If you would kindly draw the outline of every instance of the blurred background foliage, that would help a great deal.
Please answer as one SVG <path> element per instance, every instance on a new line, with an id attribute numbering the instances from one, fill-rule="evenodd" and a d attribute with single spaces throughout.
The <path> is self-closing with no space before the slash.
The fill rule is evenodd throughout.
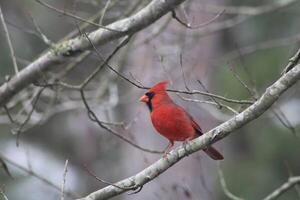
<path id="1" fill-rule="evenodd" d="M 229 98 L 254 100 L 262 94 L 268 86 L 276 80 L 292 55 L 299 46 L 300 38 L 300 4 L 297 0 L 288 6 L 257 15 L 229 14 L 227 6 L 235 6 L 237 11 L 244 6 L 258 8 L 286 0 L 268 1 L 233 0 L 213 1 L 204 0 L 198 1 L 192 0 L 185 3 L 176 10 L 179 17 L 194 24 L 201 24 L 216 15 L 207 5 L 216 5 L 219 11 L 225 6 L 225 13 L 214 22 L 199 29 L 190 30 L 178 23 L 168 15 L 134 36 L 131 41 L 111 62 L 120 72 L 149 86 L 160 80 L 171 80 L 170 88 L 183 89 L 187 88 L 203 90 L 196 80 L 201 80 L 209 91 Z M 66 188 L 81 197 L 104 186 L 85 170 L 85 165 L 96 175 L 107 181 L 114 182 L 134 174 L 157 160 L 161 156 L 149 154 L 133 148 L 105 131 L 89 120 L 80 98 L 79 92 L 60 88 L 50 88 L 45 90 L 29 122 L 20 136 L 20 145 L 16 147 L 16 136 L 10 132 L 18 127 L 9 121 L 4 111 L 1 112 L 0 156 L 7 164 L 13 178 L 9 177 L 4 170 L 0 170 L 0 187 L 10 199 L 23 199 L 25 194 L 27 199 L 59 199 L 65 160 L 69 159 Z M 275 105 L 261 117 L 242 128 L 216 145 L 224 154 L 225 160 L 220 163 L 228 188 L 233 194 L 246 199 L 261 199 L 287 180 L 290 175 L 300 175 L 300 117 L 299 82 L 283 95 Z M 168 142 L 156 133 L 151 125 L 147 108 L 136 101 L 145 92 L 135 87 L 105 68 L 87 87 L 86 93 L 91 106 L 102 121 L 121 122 L 126 125 L 112 125 L 113 128 L 140 145 L 151 149 L 162 150 Z M 0 0 L 0 4 L 6 21 L 20 69 L 24 68 L 44 51 L 50 47 L 41 40 L 35 29 L 31 16 L 51 42 L 58 42 L 74 29 L 78 36 L 75 20 L 50 10 L 33 0 Z M 129 196 L 125 194 L 113 199 L 227 199 L 219 182 L 217 164 L 199 152 L 187 158 L 144 187 L 140 193 Z M 210 105 L 185 101 L 175 94 L 171 94 L 175 101 L 186 108 L 200 123 L 205 132 L 234 115 L 224 109 L 220 110 Z M 100 0 L 84 0 L 44 1 L 58 8 L 68 11 L 87 19 L 103 10 L 108 1 Z M 146 0 L 124 1 L 111 0 L 103 19 L 104 25 L 135 13 L 150 2 Z M 64 77 L 63 81 L 74 84 L 80 83 L 100 63 L 96 54 L 91 54 Z M 3 27 L 0 27 L 0 81 L 2 85 L 14 72 Z M 32 106 L 32 99 L 37 90 L 34 85 L 22 92 L 25 96 L 24 100 L 11 107 L 11 112 L 14 117 L 24 118 Z M 229 28 L 216 31 L 209 31 L 212 25 L 241 17 L 247 17 L 243 21 Z M 54 183 L 58 189 L 42 182 L 30 174 L 19 169 L 16 164 L 26 168 Z M 292 188 L 278 199 L 284 200 L 299 199 L 300 191 Z M 115 48 L 118 41 L 97 47 L 102 54 L 107 55 Z M 44 76 L 50 80 L 57 75 L 67 64 L 59 65 Z M 184 96 L 188 98 L 210 100 L 207 96 Z M 237 76 L 250 87 L 252 94 L 239 82 Z M 245 106 L 229 104 L 239 111 L 243 110 Z M 84 31 L 91 31 L 97 28 L 90 26 Z M 182 67 L 179 61 L 182 55 Z"/>

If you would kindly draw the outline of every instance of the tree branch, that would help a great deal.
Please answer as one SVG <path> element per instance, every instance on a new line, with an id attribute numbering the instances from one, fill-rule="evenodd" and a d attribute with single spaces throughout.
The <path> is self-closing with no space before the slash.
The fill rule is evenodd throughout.
<path id="1" fill-rule="evenodd" d="M 0 8 L 0 20 L 2 24 L 4 31 L 7 41 L 9 48 L 9 49 L 11 56 L 15 72 L 15 73 L 17 76 L 19 71 L 18 67 L 15 54 L 13 48 L 13 47 L 9 33 L 6 25 L 5 20 L 3 15 L 1 5 Z"/>
<path id="2" fill-rule="evenodd" d="M 297 184 L 300 184 L 300 176 L 296 176 L 294 177 L 290 177 L 287 182 L 286 182 L 277 189 L 270 194 L 262 200 L 272 200 L 276 199 L 285 192 Z"/>
<path id="3" fill-rule="evenodd" d="M 117 187 L 125 188 L 128 187 L 141 187 L 161 174 L 173 165 L 180 161 L 183 158 L 220 140 L 239 128 L 262 115 L 279 97 L 284 92 L 298 81 L 300 77 L 300 65 L 297 65 L 285 74 L 266 90 L 264 94 L 252 105 L 239 114 L 199 137 L 187 143 L 185 147 L 181 146 L 168 154 L 166 158 L 162 158 L 137 174 L 113 184 L 119 186 L 118 187 L 111 185 L 90 194 L 79 200 L 104 200 L 121 194 L 127 191 L 126 189 L 121 189 Z"/>
<path id="4" fill-rule="evenodd" d="M 221 186 L 223 191 L 224 191 L 224 194 L 231 200 L 245 200 L 235 195 L 231 192 L 229 190 L 226 183 L 223 172 L 220 166 L 220 163 L 218 163 L 218 173 L 220 181 Z"/>
<path id="5" fill-rule="evenodd" d="M 69 57 L 73 56 L 81 52 L 92 48 L 91 43 L 84 37 L 79 36 L 77 37 L 57 44 L 51 49 L 46 52 L 31 63 L 24 69 L 18 73 L 18 77 L 16 76 L 6 83 L 3 84 L 0 88 L 0 106 L 4 105 L 16 94 L 27 86 L 40 78 L 42 73 L 47 71 L 54 67 L 58 64 L 67 62 Z M 165 1 L 157 0 L 153 0 L 144 8 L 132 16 L 117 21 L 105 27 L 115 30 L 114 32 L 100 28 L 88 34 L 89 37 L 93 44 L 98 45 L 102 45 L 116 39 L 133 34 L 147 27 L 172 10 L 178 5 L 186 0 L 171 0 Z"/>

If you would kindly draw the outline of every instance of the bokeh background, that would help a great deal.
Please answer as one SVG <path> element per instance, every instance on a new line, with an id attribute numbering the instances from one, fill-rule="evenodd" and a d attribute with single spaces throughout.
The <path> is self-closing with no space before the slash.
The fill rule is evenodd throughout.
<path id="1" fill-rule="evenodd" d="M 174 19 L 168 14 L 147 28 L 134 35 L 127 46 L 118 53 L 110 63 L 120 72 L 133 81 L 150 86 L 161 80 L 169 80 L 172 89 L 209 91 L 229 98 L 255 100 L 271 84 L 277 79 L 290 58 L 299 47 L 300 37 L 300 1 L 284 0 L 271 1 L 203 0 L 186 2 L 176 10 L 177 16 L 194 27 L 208 21 L 225 8 L 224 13 L 213 22 L 200 28 L 188 29 Z M 159 159 L 161 155 L 144 152 L 131 146 L 104 130 L 89 119 L 78 91 L 57 87 L 44 89 L 32 115 L 28 122 L 22 129 L 17 147 L 15 131 L 19 126 L 10 121 L 4 109 L 1 110 L 0 123 L 0 156 L 7 164 L 11 177 L 0 167 L 0 187 L 9 199 L 58 199 L 61 195 L 60 190 L 63 180 L 65 160 L 69 160 L 65 186 L 67 190 L 80 197 L 105 186 L 88 173 L 84 166 L 97 176 L 109 182 L 114 182 L 135 174 Z M 130 195 L 124 194 L 112 199 L 193 199 L 197 200 L 228 199 L 221 186 L 218 171 L 222 171 L 228 187 L 233 194 L 246 199 L 261 199 L 283 183 L 292 175 L 299 175 L 300 171 L 300 104 L 298 83 L 283 95 L 268 112 L 215 145 L 224 154 L 225 160 L 218 163 L 210 159 L 202 152 L 198 152 L 188 157 L 145 186 L 138 194 Z M 166 147 L 168 141 L 156 133 L 151 124 L 148 108 L 139 102 L 139 97 L 146 91 L 133 86 L 105 67 L 85 89 L 90 106 L 102 121 L 113 122 L 108 125 L 122 135 L 134 142 L 149 149 L 162 150 Z M 36 26 L 54 43 L 60 41 L 71 32 L 79 36 L 77 25 L 82 23 L 45 7 L 33 0 L 0 0 L 0 3 L 20 69 L 24 68 L 50 46 L 42 40 Z M 86 19 L 96 16 L 95 21 L 105 25 L 139 11 L 151 1 L 144 0 L 90 0 L 86 1 L 78 0 L 43 0 L 55 7 L 73 13 Z M 183 95 L 171 93 L 171 97 L 191 114 L 205 131 L 209 130 L 233 116 L 233 112 L 200 101 L 214 101 L 208 97 L 197 95 Z M 84 60 L 77 62 L 73 57 L 68 64 L 60 65 L 50 72 L 44 74 L 44 79 L 39 82 L 52 81 L 56 78 L 71 84 L 80 84 L 100 62 L 96 54 L 92 52 Z M 32 85 L 15 97 L 7 105 L 13 118 L 20 123 L 24 121 L 32 109 L 39 87 Z M 13 75 L 14 71 L 3 27 L 0 26 L 0 80 L 2 84 Z M 117 45 L 118 40 L 96 48 L 104 55 L 108 55 Z M 300 192 L 292 188 L 278 199 L 286 200 L 299 198 Z M 226 103 L 238 111 L 242 111 L 246 106 Z M 58 74 L 75 62 L 74 66 L 62 76 Z M 90 25 L 82 30 L 87 32 L 97 29 Z M 99 20 L 105 6 L 108 6 L 103 19 Z M 38 178 L 45 178 L 55 185 L 48 184 Z M 239 79 L 249 87 L 250 91 L 242 85 Z"/>

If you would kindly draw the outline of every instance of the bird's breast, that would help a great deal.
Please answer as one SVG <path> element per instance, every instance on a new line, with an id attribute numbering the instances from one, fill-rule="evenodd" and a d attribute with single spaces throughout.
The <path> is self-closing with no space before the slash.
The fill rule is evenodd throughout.
<path id="1" fill-rule="evenodd" d="M 190 119 L 182 108 L 175 106 L 169 105 L 171 106 L 162 106 L 158 108 L 153 110 L 151 114 L 151 118 L 154 128 L 162 135 L 170 140 L 175 141 L 183 141 L 196 135 L 194 128 L 192 127 Z"/>

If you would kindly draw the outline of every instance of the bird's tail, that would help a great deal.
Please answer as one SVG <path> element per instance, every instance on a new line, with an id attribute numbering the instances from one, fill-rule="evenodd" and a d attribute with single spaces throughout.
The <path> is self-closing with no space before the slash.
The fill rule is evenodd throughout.
<path id="1" fill-rule="evenodd" d="M 222 154 L 218 152 L 215 148 L 211 147 L 209 147 L 203 150 L 209 157 L 210 157 L 215 160 L 223 160 L 224 158 Z"/>

